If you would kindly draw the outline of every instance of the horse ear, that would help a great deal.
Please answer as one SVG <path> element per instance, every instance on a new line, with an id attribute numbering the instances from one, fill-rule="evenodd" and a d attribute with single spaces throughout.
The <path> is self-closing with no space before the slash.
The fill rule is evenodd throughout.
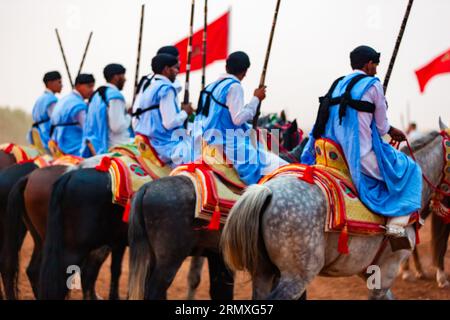
<path id="1" fill-rule="evenodd" d="M 443 131 L 448 129 L 448 127 L 443 123 L 445 122 L 443 122 L 441 117 L 439 117 L 439 122 L 440 130 L 441 130 Z"/>

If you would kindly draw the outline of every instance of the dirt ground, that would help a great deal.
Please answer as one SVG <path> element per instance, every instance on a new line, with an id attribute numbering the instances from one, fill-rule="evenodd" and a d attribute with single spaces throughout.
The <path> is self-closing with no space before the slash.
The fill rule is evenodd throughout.
<path id="1" fill-rule="evenodd" d="M 398 277 L 394 285 L 393 292 L 397 299 L 437 299 L 446 300 L 450 299 L 450 288 L 444 289 L 439 289 L 435 281 L 435 271 L 431 264 L 430 245 L 430 220 L 421 231 L 421 242 L 419 249 L 425 270 L 429 274 L 429 279 L 412 282 L 407 282 Z M 350 299 L 355 300 L 367 298 L 367 290 L 363 281 L 359 277 L 341 278 L 323 278 L 317 277 L 308 288 L 308 299 Z M 25 268 L 28 263 L 33 245 L 31 237 L 27 236 L 21 256 L 20 290 L 22 299 L 34 299 L 28 280 L 25 275 Z M 185 299 L 187 292 L 187 275 L 189 268 L 189 258 L 183 264 L 168 292 L 168 299 Z M 245 300 L 251 298 L 251 283 L 247 274 L 239 273 L 236 280 L 235 289 L 235 299 L 241 299 Z M 108 298 L 110 275 L 109 271 L 110 259 L 108 259 L 101 269 L 96 288 L 99 295 L 104 298 Z M 202 273 L 202 279 L 195 299 L 209 299 L 209 288 L 207 263 L 205 264 Z M 123 271 L 121 279 L 120 292 L 121 299 L 125 299 L 127 294 L 128 266 L 128 251 L 123 262 Z M 71 299 L 81 299 L 80 291 L 72 291 Z M 446 260 L 446 271 L 450 270 L 450 252 L 447 252 Z"/>

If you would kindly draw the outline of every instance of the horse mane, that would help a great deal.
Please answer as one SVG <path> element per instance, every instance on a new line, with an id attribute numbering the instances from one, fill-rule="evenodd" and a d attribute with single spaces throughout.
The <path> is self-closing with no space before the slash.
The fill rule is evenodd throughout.
<path id="1" fill-rule="evenodd" d="M 413 152 L 417 152 L 419 151 L 433 141 L 440 135 L 439 132 L 435 131 L 431 131 L 424 136 L 420 138 L 419 138 L 411 143 L 411 148 Z M 401 151 L 409 155 L 410 154 L 410 150 L 405 146 L 403 147 L 402 147 Z"/>

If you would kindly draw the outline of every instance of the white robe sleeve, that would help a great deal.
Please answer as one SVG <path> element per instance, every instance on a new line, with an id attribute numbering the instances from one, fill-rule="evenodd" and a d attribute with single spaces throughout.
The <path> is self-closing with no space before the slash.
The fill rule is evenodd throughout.
<path id="1" fill-rule="evenodd" d="M 238 126 L 243 124 L 248 121 L 252 120 L 256 113 L 257 107 L 259 103 L 259 99 L 255 95 L 247 105 L 244 104 L 244 92 L 242 86 L 239 84 L 233 84 L 228 92 L 226 105 L 228 106 L 231 117 L 234 124 Z"/>
<path id="2" fill-rule="evenodd" d="M 130 127 L 131 118 L 126 112 L 126 106 L 124 101 L 119 99 L 110 100 L 108 110 L 108 118 L 109 130 L 114 133 L 119 133 L 124 131 L 128 131 L 129 125 Z"/>
<path id="3" fill-rule="evenodd" d="M 169 90 L 168 94 L 163 98 L 161 99 L 160 104 L 160 110 L 162 119 L 162 123 L 164 127 L 168 130 L 181 126 L 188 117 L 187 113 L 182 109 L 180 113 L 175 103 L 175 94 L 173 90 Z"/>

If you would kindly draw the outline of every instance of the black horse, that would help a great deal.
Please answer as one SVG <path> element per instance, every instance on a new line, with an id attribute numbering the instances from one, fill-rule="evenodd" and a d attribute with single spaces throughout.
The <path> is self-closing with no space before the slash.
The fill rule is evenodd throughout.
<path id="1" fill-rule="evenodd" d="M 6 209 L 8 205 L 8 197 L 11 190 L 17 181 L 37 168 L 35 164 L 31 162 L 20 164 L 13 164 L 8 166 L 0 171 L 0 250 L 3 246 L 5 232 L 9 229 L 9 224 L 5 222 L 6 216 Z M 17 225 L 16 234 L 17 241 L 21 244 L 25 238 L 26 230 L 25 226 L 22 221 L 21 223 Z M 5 271 L 3 255 L 0 252 L 0 276 Z M 0 287 L 0 300 L 2 297 L 2 291 Z"/>

